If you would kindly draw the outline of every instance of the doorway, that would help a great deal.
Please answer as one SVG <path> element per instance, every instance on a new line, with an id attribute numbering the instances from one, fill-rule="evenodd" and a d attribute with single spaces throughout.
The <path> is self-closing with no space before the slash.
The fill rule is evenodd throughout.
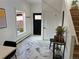
<path id="1" fill-rule="evenodd" d="M 33 13 L 33 34 L 36 35 L 41 35 L 41 13 Z"/>

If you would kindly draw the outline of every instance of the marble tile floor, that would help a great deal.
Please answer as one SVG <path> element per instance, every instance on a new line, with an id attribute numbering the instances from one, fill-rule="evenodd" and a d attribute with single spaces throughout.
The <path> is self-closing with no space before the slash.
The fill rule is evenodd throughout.
<path id="1" fill-rule="evenodd" d="M 52 50 L 49 49 L 49 41 L 46 41 L 42 40 L 41 36 L 32 36 L 28 38 L 27 38 L 23 41 L 17 45 L 17 52 L 16 50 L 17 59 L 52 59 L 53 53 L 52 55 Z"/>

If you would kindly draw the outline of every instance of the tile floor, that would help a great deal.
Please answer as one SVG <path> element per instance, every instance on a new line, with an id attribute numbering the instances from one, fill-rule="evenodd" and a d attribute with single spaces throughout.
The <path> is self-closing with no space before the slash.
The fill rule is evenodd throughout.
<path id="1" fill-rule="evenodd" d="M 52 56 L 52 50 L 49 50 L 49 41 L 45 41 L 41 39 L 43 38 L 40 36 L 32 36 L 30 37 L 25 39 L 24 41 L 17 45 L 17 52 L 16 50 L 17 59 L 52 59 L 53 54 Z"/>

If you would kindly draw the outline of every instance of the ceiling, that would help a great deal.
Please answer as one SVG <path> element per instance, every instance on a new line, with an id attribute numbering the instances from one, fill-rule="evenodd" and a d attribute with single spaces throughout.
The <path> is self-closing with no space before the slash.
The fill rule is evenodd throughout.
<path id="1" fill-rule="evenodd" d="M 32 4 L 36 4 L 41 3 L 42 0 L 25 0 L 28 2 Z"/>
<path id="2" fill-rule="evenodd" d="M 50 1 L 46 0 L 43 0 L 43 7 L 44 11 L 53 12 L 53 10 L 57 12 L 57 13 L 61 13 L 60 12 L 62 8 L 62 4 L 63 0 L 48 0 Z"/>
<path id="3" fill-rule="evenodd" d="M 25 0 L 28 2 L 32 4 L 38 4 L 43 3 L 42 5 L 44 9 L 45 10 L 53 11 L 52 10 L 52 9 L 58 12 L 60 12 L 60 11 L 62 8 L 62 1 L 64 0 Z M 44 7 L 43 4 L 44 4 L 46 5 Z"/>

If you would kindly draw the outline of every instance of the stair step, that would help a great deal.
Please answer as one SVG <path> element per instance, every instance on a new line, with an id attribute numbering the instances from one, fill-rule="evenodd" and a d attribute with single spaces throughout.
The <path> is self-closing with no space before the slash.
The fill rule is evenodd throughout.
<path id="1" fill-rule="evenodd" d="M 70 11 L 72 16 L 77 15 L 79 15 L 79 10 L 77 9 L 71 9 Z"/>
<path id="2" fill-rule="evenodd" d="M 79 23 L 79 19 L 74 20 L 73 18 L 73 22 L 76 23 L 74 22 Z"/>
<path id="3" fill-rule="evenodd" d="M 79 45 L 75 45 L 73 56 L 74 58 L 72 59 L 79 59 Z"/>
<path id="4" fill-rule="evenodd" d="M 75 26 L 75 27 L 79 27 L 79 26 Z"/>
<path id="5" fill-rule="evenodd" d="M 75 45 L 74 49 L 79 50 L 79 45 Z"/>
<path id="6" fill-rule="evenodd" d="M 79 31 L 75 31 L 78 33 L 79 33 Z"/>
<path id="7" fill-rule="evenodd" d="M 79 26 L 75 26 L 76 33 L 77 32 L 79 31 Z"/>
<path id="8" fill-rule="evenodd" d="M 74 59 L 79 59 L 79 45 L 75 45 L 74 49 L 73 58 Z"/>
<path id="9" fill-rule="evenodd" d="M 79 26 L 79 22 L 77 21 L 78 22 L 73 22 L 74 26 Z"/>
<path id="10" fill-rule="evenodd" d="M 79 19 L 79 15 L 72 15 L 71 14 L 72 18 L 77 19 Z"/>
<path id="11" fill-rule="evenodd" d="M 77 52 L 75 49 L 74 54 L 74 55 L 78 55 L 79 57 L 79 49 Z"/>
<path id="12" fill-rule="evenodd" d="M 71 14 L 72 13 L 76 13 L 79 12 L 79 9 L 70 9 Z"/>
<path id="13" fill-rule="evenodd" d="M 79 36 L 79 31 L 76 31 L 76 34 L 78 38 Z"/>
<path id="14" fill-rule="evenodd" d="M 75 16 L 79 15 L 79 11 L 71 11 L 71 15 L 74 16 Z"/>
<path id="15" fill-rule="evenodd" d="M 79 59 L 79 55 L 75 54 L 73 54 L 73 59 Z"/>
<path id="16" fill-rule="evenodd" d="M 79 23 L 79 19 L 74 20 L 73 18 L 73 23 L 76 23 L 74 22 Z"/>
<path id="17" fill-rule="evenodd" d="M 77 37 L 78 39 L 78 43 L 79 41 L 79 37 Z"/>

